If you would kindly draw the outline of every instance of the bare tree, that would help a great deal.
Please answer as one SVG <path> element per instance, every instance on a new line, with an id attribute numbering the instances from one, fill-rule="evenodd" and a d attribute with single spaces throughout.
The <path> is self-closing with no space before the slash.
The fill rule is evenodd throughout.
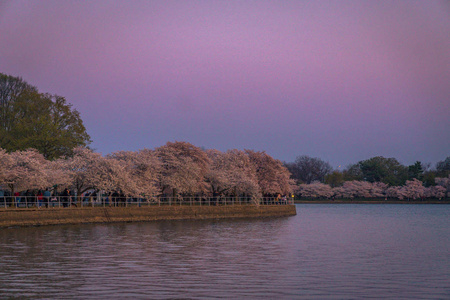
<path id="1" fill-rule="evenodd" d="M 295 162 L 286 164 L 287 168 L 292 174 L 292 178 L 296 180 L 300 183 L 306 183 L 308 184 L 314 181 L 318 181 L 323 182 L 326 175 L 331 173 L 333 169 L 329 163 L 317 158 L 310 157 L 306 155 L 304 155 L 296 158 Z"/>

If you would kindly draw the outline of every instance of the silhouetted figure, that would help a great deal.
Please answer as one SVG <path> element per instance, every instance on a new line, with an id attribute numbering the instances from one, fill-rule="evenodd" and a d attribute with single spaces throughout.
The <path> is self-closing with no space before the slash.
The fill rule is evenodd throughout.
<path id="1" fill-rule="evenodd" d="M 68 188 L 66 188 L 61 195 L 61 201 L 63 205 L 63 207 L 68 207 L 69 202 L 70 192 Z"/>
<path id="2" fill-rule="evenodd" d="M 215 192 L 213 194 L 211 205 L 217 205 L 218 197 L 219 197 L 219 193 Z"/>
<path id="3" fill-rule="evenodd" d="M 112 203 L 114 203 L 114 207 L 118 206 L 119 194 L 117 191 L 114 191 L 111 197 Z"/>
<path id="4" fill-rule="evenodd" d="M 120 197 L 120 206 L 125 206 L 126 197 L 125 196 L 123 192 L 121 190 Z"/>
<path id="5" fill-rule="evenodd" d="M 48 188 L 47 187 L 43 194 L 45 203 L 46 208 L 47 207 L 49 206 L 49 202 L 50 200 L 51 194 Z"/>

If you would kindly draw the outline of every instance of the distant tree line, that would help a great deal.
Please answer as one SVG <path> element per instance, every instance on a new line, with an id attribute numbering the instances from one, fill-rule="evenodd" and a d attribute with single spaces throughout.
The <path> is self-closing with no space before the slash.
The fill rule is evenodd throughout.
<path id="1" fill-rule="evenodd" d="M 450 197 L 450 156 L 436 164 L 435 168 L 431 168 L 430 165 L 417 161 L 413 164 L 408 166 L 403 165 L 394 158 L 386 158 L 378 156 L 352 164 L 341 170 L 334 170 L 329 163 L 320 159 L 303 155 L 298 157 L 295 161 L 285 165 L 291 173 L 291 178 L 296 181 L 297 185 L 296 193 L 301 197 L 318 198 L 378 198 L 385 197 L 403 199 L 434 198 L 441 198 Z"/>

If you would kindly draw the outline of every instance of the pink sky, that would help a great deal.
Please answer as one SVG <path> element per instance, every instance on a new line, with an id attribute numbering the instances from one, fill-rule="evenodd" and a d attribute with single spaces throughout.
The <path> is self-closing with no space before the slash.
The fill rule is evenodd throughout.
<path id="1" fill-rule="evenodd" d="M 434 163 L 450 155 L 450 5 L 448 1 L 115 1 L 0 1 L 0 72 L 21 77 L 42 91 L 64 96 L 79 111 L 94 142 L 91 146 L 104 154 L 115 151 L 158 147 L 169 141 L 182 140 L 207 148 L 264 150 L 276 158 L 292 162 L 296 156 L 305 154 L 329 161 L 333 166 L 344 165 L 379 155 L 396 158 L 406 165 L 417 160 Z"/>

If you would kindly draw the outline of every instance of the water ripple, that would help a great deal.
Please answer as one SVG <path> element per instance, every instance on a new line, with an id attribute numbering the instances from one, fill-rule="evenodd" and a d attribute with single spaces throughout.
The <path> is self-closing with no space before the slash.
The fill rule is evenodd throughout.
<path id="1" fill-rule="evenodd" d="M 18 297 L 33 299 L 63 299 L 72 298 L 95 299 L 212 299 L 359 299 L 384 298 L 407 299 L 450 299 L 449 206 L 379 205 L 299 205 L 297 217 L 284 218 L 225 220 L 182 221 L 116 224 L 106 224 L 9 229 L 0 231 L 0 298 Z"/>

